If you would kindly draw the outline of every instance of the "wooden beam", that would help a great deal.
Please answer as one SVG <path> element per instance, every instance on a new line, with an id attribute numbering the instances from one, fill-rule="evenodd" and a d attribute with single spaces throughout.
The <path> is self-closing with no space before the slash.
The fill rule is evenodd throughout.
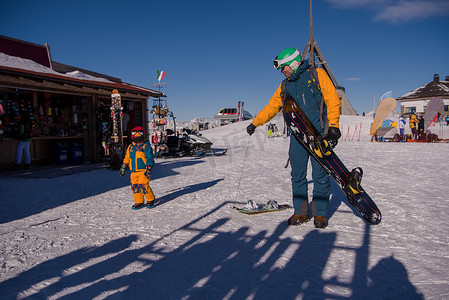
<path id="1" fill-rule="evenodd" d="M 0 85 L 7 87 L 21 89 L 28 89 L 38 91 L 45 91 L 58 93 L 73 94 L 75 95 L 98 94 L 102 96 L 110 96 L 113 88 L 109 90 L 102 87 L 95 88 L 95 87 L 83 85 L 82 83 L 78 84 L 75 84 L 57 80 L 53 81 L 47 78 L 29 77 L 21 75 L 17 76 L 8 74 L 0 74 Z M 138 92 L 134 93 L 127 91 L 122 93 L 128 98 L 143 100 L 148 99 L 150 96 Z"/>
<path id="2" fill-rule="evenodd" d="M 312 0 L 310 0 L 310 36 L 305 48 L 302 54 L 302 60 L 309 54 L 309 64 L 314 68 L 316 64 L 315 59 L 317 60 L 321 68 L 324 69 L 335 86 L 338 87 L 338 83 L 330 68 L 313 35 L 313 30 L 312 7 Z M 342 100 L 342 109 L 346 114 L 351 115 L 355 115 L 355 112 L 345 94 L 344 90 L 340 89 L 337 91 L 341 100 Z"/>

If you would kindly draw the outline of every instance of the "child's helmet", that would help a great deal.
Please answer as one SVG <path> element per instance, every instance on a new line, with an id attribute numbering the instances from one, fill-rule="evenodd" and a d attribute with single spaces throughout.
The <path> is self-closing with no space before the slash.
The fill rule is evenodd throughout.
<path id="1" fill-rule="evenodd" d="M 131 137 L 132 141 L 137 143 L 142 142 L 145 140 L 145 132 L 143 127 L 139 126 L 135 127 L 134 127 L 131 132 Z"/>

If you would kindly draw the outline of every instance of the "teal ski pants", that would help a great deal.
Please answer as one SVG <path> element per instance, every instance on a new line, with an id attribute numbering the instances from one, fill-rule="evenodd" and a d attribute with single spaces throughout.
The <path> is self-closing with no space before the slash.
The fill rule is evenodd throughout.
<path id="1" fill-rule="evenodd" d="M 306 177 L 307 173 L 307 168 L 310 155 L 306 149 L 299 143 L 293 135 L 291 135 L 290 140 L 289 155 L 291 167 L 291 175 L 293 199 L 294 213 L 300 215 L 305 215 L 309 216 L 308 187 L 308 182 Z M 331 184 L 329 176 L 322 166 L 313 158 L 310 158 L 312 169 L 313 188 L 312 201 L 312 216 L 327 216 L 327 213 L 329 205 L 329 197 Z"/>

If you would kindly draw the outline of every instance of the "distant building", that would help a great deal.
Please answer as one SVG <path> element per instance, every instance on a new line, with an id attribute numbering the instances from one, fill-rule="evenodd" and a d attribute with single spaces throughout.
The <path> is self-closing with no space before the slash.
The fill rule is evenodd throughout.
<path id="1" fill-rule="evenodd" d="M 219 111 L 214 117 L 215 119 L 220 120 L 222 124 L 230 123 L 235 122 L 239 120 L 238 108 L 223 108 L 219 110 Z M 253 118 L 252 116 L 248 111 L 244 110 L 243 116 L 243 120 L 248 120 Z"/>
<path id="2" fill-rule="evenodd" d="M 341 102 L 341 106 L 340 111 L 341 115 L 357 115 L 357 114 L 349 101 L 345 93 L 345 88 L 341 86 L 336 86 L 336 90 Z"/>
<path id="3" fill-rule="evenodd" d="M 429 83 L 399 97 L 397 99 L 401 104 L 401 113 L 404 114 L 413 113 L 420 114 L 424 114 L 429 100 L 435 97 L 441 97 L 444 103 L 443 107 L 440 111 L 441 115 L 449 115 L 449 76 L 446 76 L 445 81 L 440 81 L 439 73 L 434 75 L 434 80 Z"/>

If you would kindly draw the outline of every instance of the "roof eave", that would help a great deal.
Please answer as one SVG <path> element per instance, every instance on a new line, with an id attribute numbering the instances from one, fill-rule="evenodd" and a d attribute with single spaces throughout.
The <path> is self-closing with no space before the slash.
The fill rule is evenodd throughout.
<path id="1" fill-rule="evenodd" d="M 72 85 L 83 86 L 89 87 L 97 89 L 116 89 L 122 92 L 126 92 L 139 95 L 144 95 L 148 97 L 152 97 L 156 98 L 163 97 L 167 97 L 161 92 L 155 91 L 153 90 L 122 82 L 118 83 L 114 82 L 106 82 L 86 80 L 82 79 L 72 78 L 62 75 L 44 73 L 33 71 L 14 68 L 4 66 L 0 66 L 0 73 L 8 74 L 18 76 L 27 77 L 35 79 L 44 80 L 60 83 L 67 83 Z"/>

